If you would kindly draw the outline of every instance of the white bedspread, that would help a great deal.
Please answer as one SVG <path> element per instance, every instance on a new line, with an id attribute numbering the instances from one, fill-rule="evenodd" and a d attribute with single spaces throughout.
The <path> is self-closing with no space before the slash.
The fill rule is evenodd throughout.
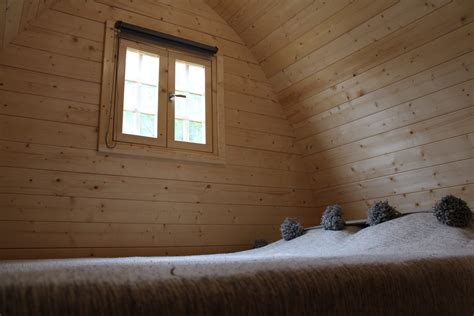
<path id="1" fill-rule="evenodd" d="M 0 263 L 0 314 L 173 314 L 281 314 L 294 313 L 311 314 L 319 312 L 335 315 L 347 315 L 356 305 L 364 315 L 395 315 L 425 312 L 435 315 L 474 313 L 474 227 L 456 228 L 438 223 L 432 214 L 412 214 L 369 228 L 349 227 L 342 231 L 308 230 L 305 235 L 290 241 L 281 240 L 262 248 L 229 254 L 171 257 L 93 258 L 58 260 L 5 261 Z M 421 305 L 410 309 L 410 304 Z"/>

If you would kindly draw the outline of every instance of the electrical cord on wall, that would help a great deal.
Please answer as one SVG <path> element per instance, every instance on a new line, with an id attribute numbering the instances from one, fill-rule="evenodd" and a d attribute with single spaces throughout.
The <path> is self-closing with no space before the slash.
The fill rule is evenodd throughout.
<path id="1" fill-rule="evenodd" d="M 111 102 L 106 132 L 105 139 L 105 143 L 108 149 L 112 149 L 116 147 L 117 143 L 112 138 L 112 144 L 109 143 L 109 137 L 111 121 L 115 112 L 116 102 L 118 95 L 118 90 L 116 86 L 118 70 L 117 62 L 119 57 L 119 39 L 120 41 L 119 34 L 119 30 L 115 29 L 115 35 L 116 39 L 114 43 L 114 69 L 113 73 L 114 73 L 112 89 Z"/>

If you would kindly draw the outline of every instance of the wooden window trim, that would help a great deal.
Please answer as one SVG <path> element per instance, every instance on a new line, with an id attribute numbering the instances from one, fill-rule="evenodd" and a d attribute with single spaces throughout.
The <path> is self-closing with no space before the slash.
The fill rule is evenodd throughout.
<path id="1" fill-rule="evenodd" d="M 152 143 L 136 142 L 132 136 L 121 134 L 126 138 L 116 137 L 117 122 L 121 122 L 117 117 L 118 110 L 115 92 L 116 80 L 116 73 L 120 70 L 115 68 L 116 53 L 119 49 L 116 31 L 114 27 L 115 21 L 108 21 L 106 25 L 104 49 L 102 83 L 100 109 L 100 117 L 98 138 L 98 151 L 103 153 L 140 156 L 164 159 L 171 159 L 195 161 L 213 163 L 225 163 L 224 99 L 223 56 L 215 56 L 210 59 L 209 77 L 206 73 L 206 78 L 212 78 L 210 91 L 206 91 L 207 99 L 212 100 L 211 110 L 206 112 L 206 128 L 212 129 L 212 134 L 206 131 L 207 139 L 209 136 L 209 146 L 203 150 L 200 144 L 194 149 L 194 143 L 185 143 L 184 147 L 181 142 L 173 142 L 169 145 L 169 136 L 167 147 L 159 147 L 163 145 L 156 142 Z M 162 92 L 161 85 L 164 80 L 160 80 L 159 104 L 168 100 L 168 94 Z M 182 52 L 172 52 L 187 60 L 192 61 L 193 57 Z M 148 51 L 146 43 L 138 43 L 137 49 Z M 169 112 L 163 115 L 159 115 L 159 119 L 171 117 Z M 161 68 L 161 54 L 160 58 L 160 79 L 162 78 L 161 71 L 170 71 Z M 159 127 L 164 125 L 159 123 Z"/>

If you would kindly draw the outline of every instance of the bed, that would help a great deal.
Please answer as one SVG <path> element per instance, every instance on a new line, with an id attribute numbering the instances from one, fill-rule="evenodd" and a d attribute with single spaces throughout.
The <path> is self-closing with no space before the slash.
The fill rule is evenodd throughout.
<path id="1" fill-rule="evenodd" d="M 294 315 L 474 315 L 474 231 L 472 223 L 468 228 L 454 228 L 439 223 L 432 214 L 413 214 L 374 226 L 365 228 L 350 226 L 341 231 L 309 230 L 301 237 L 288 241 L 281 240 L 262 248 L 230 254 L 174 257 L 95 258 L 52 260 L 5 261 L 0 263 L 0 315 L 7 315 Z"/>

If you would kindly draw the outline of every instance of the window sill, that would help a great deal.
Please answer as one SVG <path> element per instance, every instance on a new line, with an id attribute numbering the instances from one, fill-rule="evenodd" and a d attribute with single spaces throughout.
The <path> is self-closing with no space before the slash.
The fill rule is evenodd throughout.
<path id="1" fill-rule="evenodd" d="M 103 153 L 143 157 L 148 157 L 160 159 L 168 159 L 198 162 L 217 164 L 225 164 L 225 158 L 223 149 L 220 150 L 221 154 L 220 155 L 213 153 L 177 149 L 173 148 L 160 147 L 147 145 L 120 142 L 116 142 L 113 148 L 109 148 L 104 144 L 99 144 L 98 151 Z"/>

